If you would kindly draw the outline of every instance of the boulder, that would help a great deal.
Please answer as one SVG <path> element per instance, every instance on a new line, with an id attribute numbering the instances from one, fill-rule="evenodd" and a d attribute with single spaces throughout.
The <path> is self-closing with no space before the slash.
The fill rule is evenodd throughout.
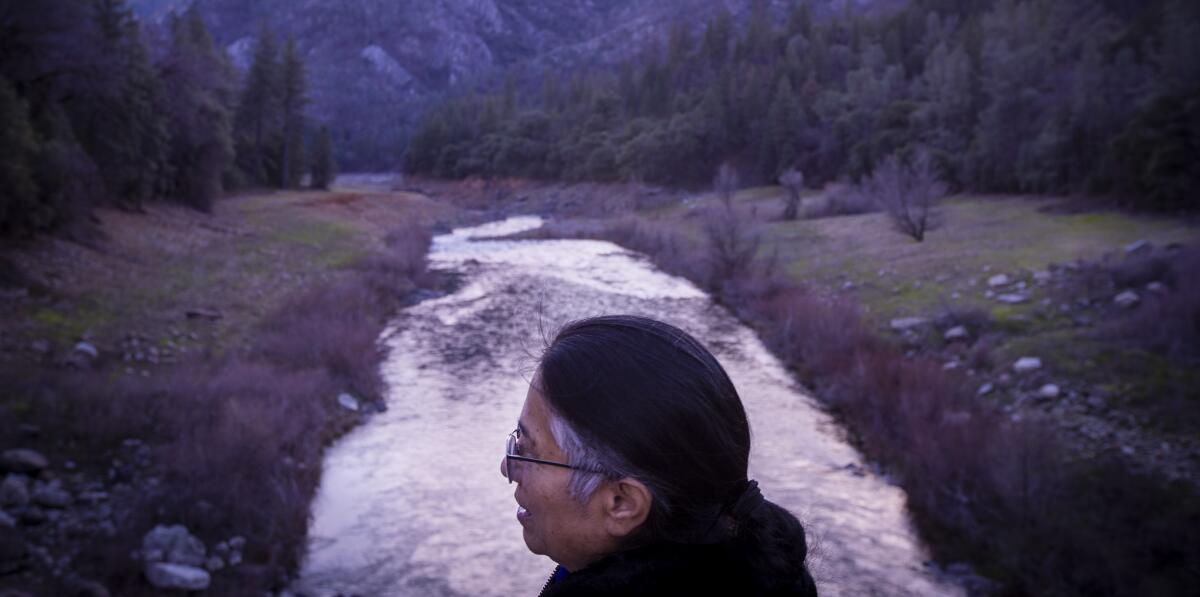
<path id="1" fill-rule="evenodd" d="M 1140 302 L 1140 298 L 1138 294 L 1131 290 L 1127 290 L 1115 296 L 1113 302 L 1119 307 L 1127 309 L 1135 306 Z"/>
<path id="2" fill-rule="evenodd" d="M 1005 274 L 998 274 L 988 278 L 987 282 L 988 286 L 993 288 L 1008 285 L 1012 280 Z"/>
<path id="3" fill-rule="evenodd" d="M 347 410 L 357 412 L 360 408 L 359 402 L 351 395 L 347 393 L 342 393 L 338 395 L 337 400 L 341 407 Z"/>
<path id="4" fill-rule="evenodd" d="M 68 507 L 73 501 L 73 496 L 58 483 L 36 483 L 31 495 L 33 501 L 39 505 L 50 508 L 61 509 Z"/>
<path id="5" fill-rule="evenodd" d="M 211 581 L 210 573 L 199 567 L 170 563 L 159 562 L 147 564 L 145 571 L 145 575 L 150 584 L 159 589 L 166 590 L 199 591 L 207 589 Z"/>
<path id="6" fill-rule="evenodd" d="M 915 317 L 907 317 L 901 318 L 892 319 L 889 326 L 894 330 L 900 332 L 911 330 L 924 325 L 928 322 L 925 318 Z"/>
<path id="7" fill-rule="evenodd" d="M 22 475 L 8 474 L 0 484 L 0 507 L 4 507 L 21 508 L 28 504 L 30 500 L 28 478 Z"/>
<path id="8" fill-rule="evenodd" d="M 1027 373 L 1041 369 L 1042 365 L 1040 358 L 1034 357 L 1021 357 L 1014 363 L 1013 368 L 1014 372 L 1021 374 Z"/>
<path id="9" fill-rule="evenodd" d="M 27 449 L 12 449 L 4 452 L 0 457 L 0 468 L 8 472 L 28 474 L 36 474 L 49 467 L 48 458 L 33 450 Z"/>
<path id="10" fill-rule="evenodd" d="M 189 533 L 186 527 L 179 525 L 168 526 L 160 525 L 150 531 L 143 537 L 142 546 L 143 559 L 148 562 L 163 561 L 167 563 L 195 567 L 202 566 L 205 562 L 206 551 L 203 542 Z"/>
<path id="11" fill-rule="evenodd" d="M 967 329 L 963 326 L 956 326 L 951 328 L 944 333 L 944 339 L 948 341 L 963 340 L 967 339 L 969 336 Z"/>

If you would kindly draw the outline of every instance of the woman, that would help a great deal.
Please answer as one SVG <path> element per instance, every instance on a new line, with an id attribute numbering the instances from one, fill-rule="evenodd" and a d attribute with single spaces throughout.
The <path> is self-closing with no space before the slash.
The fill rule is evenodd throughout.
<path id="1" fill-rule="evenodd" d="M 542 592 L 544 596 L 705 594 L 815 596 L 816 590 L 805 564 L 806 544 L 803 528 L 792 514 L 763 498 L 756 482 L 746 479 L 750 437 L 746 414 L 734 386 L 716 359 L 687 333 L 665 323 L 634 316 L 604 316 L 578 321 L 563 327 L 545 351 L 529 388 L 517 429 L 510 436 L 501 472 L 516 486 L 517 515 L 528 548 L 559 563 Z"/>

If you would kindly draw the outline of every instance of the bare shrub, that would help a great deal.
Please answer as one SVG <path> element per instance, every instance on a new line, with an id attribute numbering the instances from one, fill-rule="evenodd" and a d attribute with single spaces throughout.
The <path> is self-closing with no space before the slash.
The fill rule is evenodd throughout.
<path id="1" fill-rule="evenodd" d="M 735 168 L 727 162 L 720 165 L 714 177 L 713 184 L 714 190 L 722 203 L 727 208 L 731 208 L 733 197 L 739 186 L 739 178 Z"/>
<path id="2" fill-rule="evenodd" d="M 801 200 L 801 192 L 803 191 L 804 181 L 803 173 L 794 168 L 790 168 L 780 175 L 779 182 L 787 190 L 787 198 L 785 208 L 781 217 L 784 220 L 794 220 L 798 217 Z"/>
<path id="3" fill-rule="evenodd" d="M 935 204 L 947 193 L 947 187 L 936 174 L 929 153 L 920 149 L 907 163 L 894 154 L 878 166 L 864 185 L 866 193 L 873 197 L 887 214 L 897 230 L 920 242 L 924 239 L 926 232 L 935 228 L 940 223 Z"/>
<path id="4" fill-rule="evenodd" d="M 805 206 L 804 215 L 805 219 L 815 219 L 838 216 L 863 214 L 878 211 L 879 207 L 873 199 L 857 187 L 842 183 L 830 183 L 825 188 L 821 196 L 814 200 L 810 200 Z"/>
<path id="5" fill-rule="evenodd" d="M 1176 255 L 1166 271 L 1154 266 L 1154 280 L 1163 279 L 1168 280 L 1163 292 L 1145 291 L 1141 293 L 1142 300 L 1136 310 L 1110 325 L 1111 335 L 1173 358 L 1186 361 L 1200 360 L 1200 247 L 1192 247 Z M 1151 276 L 1139 276 L 1138 282 Z"/>
<path id="6" fill-rule="evenodd" d="M 761 235 L 752 221 L 737 210 L 725 206 L 708 208 L 704 213 L 703 228 L 707 244 L 708 270 L 708 286 L 718 289 L 737 279 L 741 273 L 750 273 L 761 244 Z"/>

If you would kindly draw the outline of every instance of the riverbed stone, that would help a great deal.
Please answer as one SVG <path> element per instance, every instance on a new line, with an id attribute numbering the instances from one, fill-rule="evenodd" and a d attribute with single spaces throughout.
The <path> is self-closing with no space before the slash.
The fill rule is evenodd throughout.
<path id="1" fill-rule="evenodd" d="M 342 393 L 338 395 L 337 400 L 341 407 L 347 410 L 355 412 L 359 411 L 360 407 L 358 400 L 348 393 Z"/>
<path id="2" fill-rule="evenodd" d="M 963 326 L 954 326 L 946 331 L 944 334 L 944 339 L 948 341 L 963 340 L 967 339 L 969 336 L 967 329 Z"/>
<path id="3" fill-rule="evenodd" d="M 925 325 L 928 321 L 927 319 L 918 317 L 906 317 L 902 318 L 895 318 L 890 321 L 890 326 L 893 330 L 901 332 L 915 329 L 916 328 Z"/>
<path id="4" fill-rule="evenodd" d="M 1039 388 L 1037 395 L 1041 398 L 1051 399 L 1056 398 L 1060 395 L 1060 389 L 1058 385 L 1054 384 L 1045 384 Z"/>
<path id="5" fill-rule="evenodd" d="M 995 296 L 995 300 L 1007 304 L 1019 304 L 1027 302 L 1030 298 L 1027 294 L 1017 293 L 1002 293 Z"/>
<path id="6" fill-rule="evenodd" d="M 199 591 L 207 589 L 211 581 L 210 573 L 199 567 L 170 563 L 158 562 L 147 564 L 145 571 L 146 579 L 156 588 L 166 590 Z"/>
<path id="7" fill-rule="evenodd" d="M 31 496 L 32 500 L 39 505 L 50 508 L 61 509 L 68 507 L 73 501 L 72 495 L 58 483 L 35 483 Z"/>
<path id="8" fill-rule="evenodd" d="M 49 464 L 48 459 L 38 452 L 31 449 L 10 449 L 0 454 L 0 469 L 13 473 L 36 474 L 47 468 Z"/>
<path id="9" fill-rule="evenodd" d="M 21 508 L 28 504 L 30 500 L 29 491 L 29 483 L 28 478 L 23 475 L 13 474 L 8 474 L 0 484 L 0 507 L 10 508 Z"/>
<path id="10" fill-rule="evenodd" d="M 1014 363 L 1013 368 L 1014 371 L 1019 374 L 1023 374 L 1038 370 L 1042 368 L 1042 362 L 1040 358 L 1034 357 L 1021 357 Z"/>
<path id="11" fill-rule="evenodd" d="M 158 525 L 143 537 L 142 546 L 143 558 L 148 562 L 161 560 L 167 563 L 198 567 L 204 565 L 206 552 L 203 542 L 189 533 L 187 528 L 182 525 Z"/>
<path id="12" fill-rule="evenodd" d="M 1131 290 L 1127 290 L 1115 296 L 1112 302 L 1119 307 L 1127 309 L 1136 306 L 1140 301 L 1140 296 L 1135 292 Z"/>

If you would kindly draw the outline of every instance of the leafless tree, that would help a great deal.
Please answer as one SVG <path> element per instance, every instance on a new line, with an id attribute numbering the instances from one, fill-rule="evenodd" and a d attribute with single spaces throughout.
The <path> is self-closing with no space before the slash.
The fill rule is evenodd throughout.
<path id="1" fill-rule="evenodd" d="M 894 153 L 877 167 L 864 185 L 866 192 L 886 211 L 897 230 L 920 242 L 924 239 L 926 232 L 935 228 L 940 223 L 937 202 L 947 193 L 947 187 L 936 174 L 929 153 L 924 150 L 919 150 L 906 162 Z"/>
<path id="2" fill-rule="evenodd" d="M 780 184 L 784 186 L 788 193 L 785 209 L 782 215 L 782 219 L 787 220 L 796 220 L 799 214 L 799 208 L 801 201 L 800 195 L 804 185 L 804 174 L 795 168 L 790 168 L 780 175 L 779 180 Z"/>
<path id="3" fill-rule="evenodd" d="M 748 272 L 758 252 L 761 239 L 753 224 L 752 218 L 738 211 L 731 202 L 738 183 L 737 172 L 728 164 L 722 164 L 714 178 L 714 187 L 722 205 L 710 207 L 705 213 L 704 230 L 708 241 L 710 282 L 717 287 L 735 278 L 741 273 Z"/>
<path id="4" fill-rule="evenodd" d="M 727 209 L 731 209 L 733 197 L 737 190 L 739 185 L 739 178 L 735 168 L 727 162 L 720 165 L 713 180 L 714 190 L 721 201 Z"/>

